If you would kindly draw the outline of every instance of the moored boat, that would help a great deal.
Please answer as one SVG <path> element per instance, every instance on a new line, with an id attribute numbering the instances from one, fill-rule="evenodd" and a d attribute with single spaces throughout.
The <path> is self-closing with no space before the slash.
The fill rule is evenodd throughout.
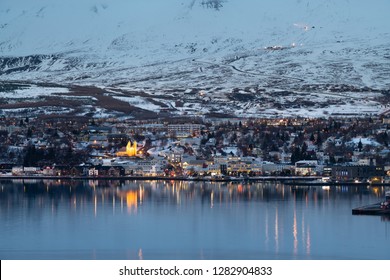
<path id="1" fill-rule="evenodd" d="M 381 209 L 390 209 L 390 191 L 386 191 L 385 196 L 385 201 L 380 204 Z"/>

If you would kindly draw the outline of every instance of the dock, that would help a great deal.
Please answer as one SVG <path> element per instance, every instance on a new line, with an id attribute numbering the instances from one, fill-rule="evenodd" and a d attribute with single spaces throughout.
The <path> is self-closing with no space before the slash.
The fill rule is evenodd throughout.
<path id="1" fill-rule="evenodd" d="M 352 214 L 355 215 L 389 215 L 390 217 L 390 209 L 382 209 L 381 207 L 381 203 L 377 203 L 375 204 L 369 205 L 356 208 L 352 209 Z"/>

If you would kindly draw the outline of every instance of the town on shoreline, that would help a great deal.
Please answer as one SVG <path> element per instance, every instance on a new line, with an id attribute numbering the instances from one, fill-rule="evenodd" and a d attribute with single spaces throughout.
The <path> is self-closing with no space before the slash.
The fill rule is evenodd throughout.
<path id="1" fill-rule="evenodd" d="M 227 118 L 193 118 L 138 120 L 131 119 L 52 116 L 40 117 L 11 117 L 1 116 L 0 121 L 0 178 L 22 178 L 26 177 L 57 178 L 132 178 L 155 179 L 208 180 L 261 180 L 278 178 L 283 180 L 318 179 L 323 182 L 364 183 L 386 184 L 390 173 L 390 161 L 389 136 L 390 119 L 384 116 L 363 116 L 359 118 L 284 118 L 262 119 Z"/>

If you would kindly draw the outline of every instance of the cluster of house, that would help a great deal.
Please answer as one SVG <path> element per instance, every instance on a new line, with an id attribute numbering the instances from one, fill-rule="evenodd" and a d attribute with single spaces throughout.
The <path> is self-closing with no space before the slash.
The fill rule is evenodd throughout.
<path id="1" fill-rule="evenodd" d="M 94 177 L 118 177 L 125 176 L 148 177 L 162 177 L 166 176 L 171 177 L 198 178 L 218 178 L 242 176 L 256 177 L 272 175 L 277 176 L 321 176 L 325 179 L 332 179 L 338 181 L 361 181 L 367 179 L 373 180 L 379 182 L 383 182 L 386 174 L 383 166 L 370 165 L 355 163 L 342 164 L 329 166 L 320 165 L 317 160 L 305 160 L 299 161 L 294 164 L 283 164 L 263 161 L 259 158 L 247 157 L 229 157 L 219 156 L 214 158 L 214 160 L 199 160 L 191 156 L 180 156 L 177 154 L 172 154 L 168 158 L 161 156 L 147 158 L 123 158 L 107 159 L 103 161 L 103 164 L 95 165 L 80 165 L 71 167 L 63 165 L 42 168 L 36 167 L 26 167 L 16 166 L 12 167 L 12 175 L 17 176 L 68 176 L 77 177 L 81 176 Z M 168 166 L 174 167 L 169 170 Z"/>
<path id="2" fill-rule="evenodd" d="M 227 123 L 219 119 L 209 125 L 202 123 L 171 123 L 143 122 L 129 126 L 119 122 L 113 124 L 85 125 L 84 129 L 88 133 L 81 133 L 71 139 L 69 146 L 73 151 L 88 151 L 87 160 L 77 165 L 59 164 L 54 162 L 49 165 L 36 167 L 14 164 L 11 169 L 12 175 L 17 176 L 73 176 L 106 177 L 136 176 L 145 177 L 175 177 L 198 178 L 280 176 L 320 176 L 338 181 L 371 180 L 383 181 L 389 169 L 385 159 L 381 164 L 376 162 L 382 151 L 387 150 L 387 146 L 377 142 L 371 137 L 366 135 L 358 141 L 353 137 L 347 141 L 338 135 L 322 133 L 328 137 L 320 142 L 320 130 L 317 126 L 313 131 L 318 133 L 310 139 L 308 131 L 302 137 L 302 132 L 290 129 L 293 127 L 309 127 L 310 122 L 295 120 L 287 124 L 286 120 L 269 120 L 266 126 L 253 122 L 247 125 L 244 120 L 229 119 Z M 39 150 L 50 146 L 46 138 L 39 139 L 30 133 L 30 139 Z M 299 144 L 307 158 L 298 158 L 293 161 L 294 151 Z M 247 144 L 248 139 L 257 139 L 256 133 L 260 134 L 258 127 L 272 129 L 263 133 L 265 137 Z M 67 131 L 58 131 L 57 137 L 66 137 Z M 383 129 L 383 121 L 377 120 L 378 129 Z M 346 149 L 345 154 L 340 154 L 341 149 Z M 255 142 L 262 141 L 262 148 Z M 348 148 L 345 143 L 352 143 Z M 301 144 L 296 140 L 302 138 Z M 275 138 L 270 138 L 267 134 Z"/>

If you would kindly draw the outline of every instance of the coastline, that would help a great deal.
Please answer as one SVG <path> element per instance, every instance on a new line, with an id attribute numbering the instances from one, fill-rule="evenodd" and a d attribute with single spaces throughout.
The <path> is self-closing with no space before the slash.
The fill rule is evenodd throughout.
<path id="1" fill-rule="evenodd" d="M 239 182 L 262 181 L 281 181 L 285 182 L 290 181 L 314 181 L 322 178 L 318 176 L 305 177 L 295 176 L 269 176 L 247 177 L 238 177 L 216 178 L 201 178 L 179 177 L 153 176 L 21 176 L 17 176 L 7 175 L 5 176 L 0 176 L 0 180 L 25 179 L 34 179 L 57 180 L 141 180 L 150 181 L 154 180 L 159 181 L 189 181 L 222 182 Z"/>
<path id="2" fill-rule="evenodd" d="M 325 182 L 319 181 L 320 176 L 312 176 L 308 177 L 296 176 L 268 176 L 246 177 L 237 177 L 215 178 L 201 178 L 179 177 L 151 176 L 17 176 L 8 175 L 4 176 L 0 176 L 0 181 L 3 180 L 116 180 L 123 181 L 127 180 L 154 181 L 182 181 L 205 182 L 268 182 L 282 182 L 286 185 L 291 186 L 363 186 L 381 187 L 390 186 L 390 183 L 380 183 L 358 182 Z"/>

